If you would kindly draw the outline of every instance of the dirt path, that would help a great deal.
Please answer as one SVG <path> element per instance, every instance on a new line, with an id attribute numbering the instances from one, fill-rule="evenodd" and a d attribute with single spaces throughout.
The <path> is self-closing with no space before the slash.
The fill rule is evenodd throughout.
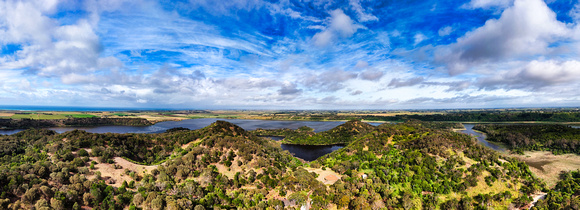
<path id="1" fill-rule="evenodd" d="M 533 199 L 533 201 L 529 204 L 529 208 L 527 209 L 531 209 L 539 200 L 544 199 L 547 195 L 547 193 L 542 192 L 532 195 Z"/>

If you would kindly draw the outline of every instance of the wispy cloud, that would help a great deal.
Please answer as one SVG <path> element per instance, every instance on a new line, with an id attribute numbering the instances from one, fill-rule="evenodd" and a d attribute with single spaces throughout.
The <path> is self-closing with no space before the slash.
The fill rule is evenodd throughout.
<path id="1" fill-rule="evenodd" d="M 580 54 L 580 3 L 545 2 L 540 0 L 472 0 L 468 2 L 443 2 L 432 0 L 410 3 L 403 1 L 382 2 L 361 0 L 337 1 L 291 1 L 235 0 L 217 4 L 213 1 L 195 0 L 180 2 L 149 0 L 60 1 L 56 0 L 0 0 L 0 103 L 23 104 L 204 108 L 375 108 L 485 107 L 541 105 L 540 100 L 551 106 L 578 104 Z"/>

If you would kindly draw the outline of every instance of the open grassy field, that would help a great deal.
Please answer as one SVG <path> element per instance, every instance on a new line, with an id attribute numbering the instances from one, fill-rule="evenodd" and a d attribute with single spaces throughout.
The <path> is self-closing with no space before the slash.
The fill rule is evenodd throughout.
<path id="1" fill-rule="evenodd" d="M 36 113 L 31 113 L 29 114 L 15 114 L 11 116 L 10 117 L 10 118 L 15 119 L 66 119 L 67 117 L 61 114 L 54 114 Z"/>
<path id="2" fill-rule="evenodd" d="M 580 156 L 575 154 L 555 155 L 548 151 L 527 151 L 523 155 L 519 155 L 511 154 L 507 156 L 509 156 L 517 158 L 529 165 L 530 170 L 538 177 L 542 179 L 547 183 L 548 187 L 553 187 L 559 179 L 559 174 L 563 171 L 567 171 L 576 170 L 580 169 Z"/>
<path id="3" fill-rule="evenodd" d="M 97 117 L 97 116 L 89 114 L 72 114 L 68 115 L 65 116 L 69 116 L 75 118 L 90 118 Z"/>

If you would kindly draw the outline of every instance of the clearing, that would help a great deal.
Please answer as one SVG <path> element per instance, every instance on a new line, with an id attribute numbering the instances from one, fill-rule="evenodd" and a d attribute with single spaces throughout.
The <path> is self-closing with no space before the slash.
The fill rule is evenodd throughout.
<path id="1" fill-rule="evenodd" d="M 319 168 L 313 168 L 307 167 L 309 168 L 304 168 L 309 172 L 313 172 L 317 174 L 318 174 L 317 180 L 327 185 L 331 185 L 333 184 L 341 178 L 341 175 L 327 168 L 326 170 L 323 170 Z M 328 180 L 326 179 L 324 178 L 328 178 Z"/>
<path id="2" fill-rule="evenodd" d="M 548 151 L 527 151 L 522 155 L 509 154 L 508 156 L 516 158 L 524 162 L 529 165 L 530 170 L 538 177 L 544 180 L 550 188 L 555 186 L 556 183 L 559 179 L 559 175 L 561 171 L 568 171 L 580 169 L 580 156 L 575 154 L 555 155 Z"/>
<path id="3" fill-rule="evenodd" d="M 145 171 L 149 172 L 154 169 L 155 169 L 160 165 L 153 165 L 151 166 L 135 164 L 120 157 L 114 157 L 115 164 L 116 164 L 122 167 L 118 169 L 115 169 L 114 164 L 103 163 L 99 163 L 95 164 L 95 170 L 90 170 L 93 172 L 97 171 L 101 172 L 101 177 L 111 177 L 111 179 L 115 180 L 115 184 L 110 184 L 115 187 L 120 187 L 124 181 L 131 182 L 132 178 L 124 173 L 125 169 L 132 171 L 134 171 L 138 174 L 142 176 Z M 98 162 L 96 157 L 90 157 L 91 161 Z M 96 175 L 90 175 L 86 177 L 90 179 Z"/>

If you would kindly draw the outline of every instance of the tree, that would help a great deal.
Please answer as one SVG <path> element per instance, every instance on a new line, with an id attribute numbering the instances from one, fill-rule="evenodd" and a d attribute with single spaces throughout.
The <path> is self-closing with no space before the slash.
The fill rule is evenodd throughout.
<path id="1" fill-rule="evenodd" d="M 23 203 L 28 204 L 32 204 L 38 197 L 38 189 L 36 188 L 31 188 L 26 191 L 26 192 L 22 197 L 21 199 Z"/>
<path id="2" fill-rule="evenodd" d="M 343 195 L 339 200 L 338 205 L 341 208 L 349 207 L 348 206 L 350 202 L 350 197 L 347 195 Z"/>
<path id="3" fill-rule="evenodd" d="M 75 210 L 80 210 L 80 204 L 79 206 L 78 202 L 75 202 L 73 205 L 72 209 Z"/>
<path id="4" fill-rule="evenodd" d="M 38 210 L 50 210 L 50 205 L 49 207 L 48 202 L 44 199 L 40 199 L 36 202 L 35 207 Z"/>
<path id="5" fill-rule="evenodd" d="M 62 200 L 58 200 L 54 198 L 51 198 L 51 207 L 56 210 L 61 210 L 65 209 L 65 208 L 64 204 Z"/>
<path id="6" fill-rule="evenodd" d="M 143 196 L 139 193 L 137 193 L 133 198 L 133 204 L 136 206 L 140 206 L 142 204 L 143 200 Z"/>
<path id="7" fill-rule="evenodd" d="M 90 155 L 89 154 L 85 149 L 80 149 L 77 153 L 78 155 L 82 157 L 86 157 Z"/>

